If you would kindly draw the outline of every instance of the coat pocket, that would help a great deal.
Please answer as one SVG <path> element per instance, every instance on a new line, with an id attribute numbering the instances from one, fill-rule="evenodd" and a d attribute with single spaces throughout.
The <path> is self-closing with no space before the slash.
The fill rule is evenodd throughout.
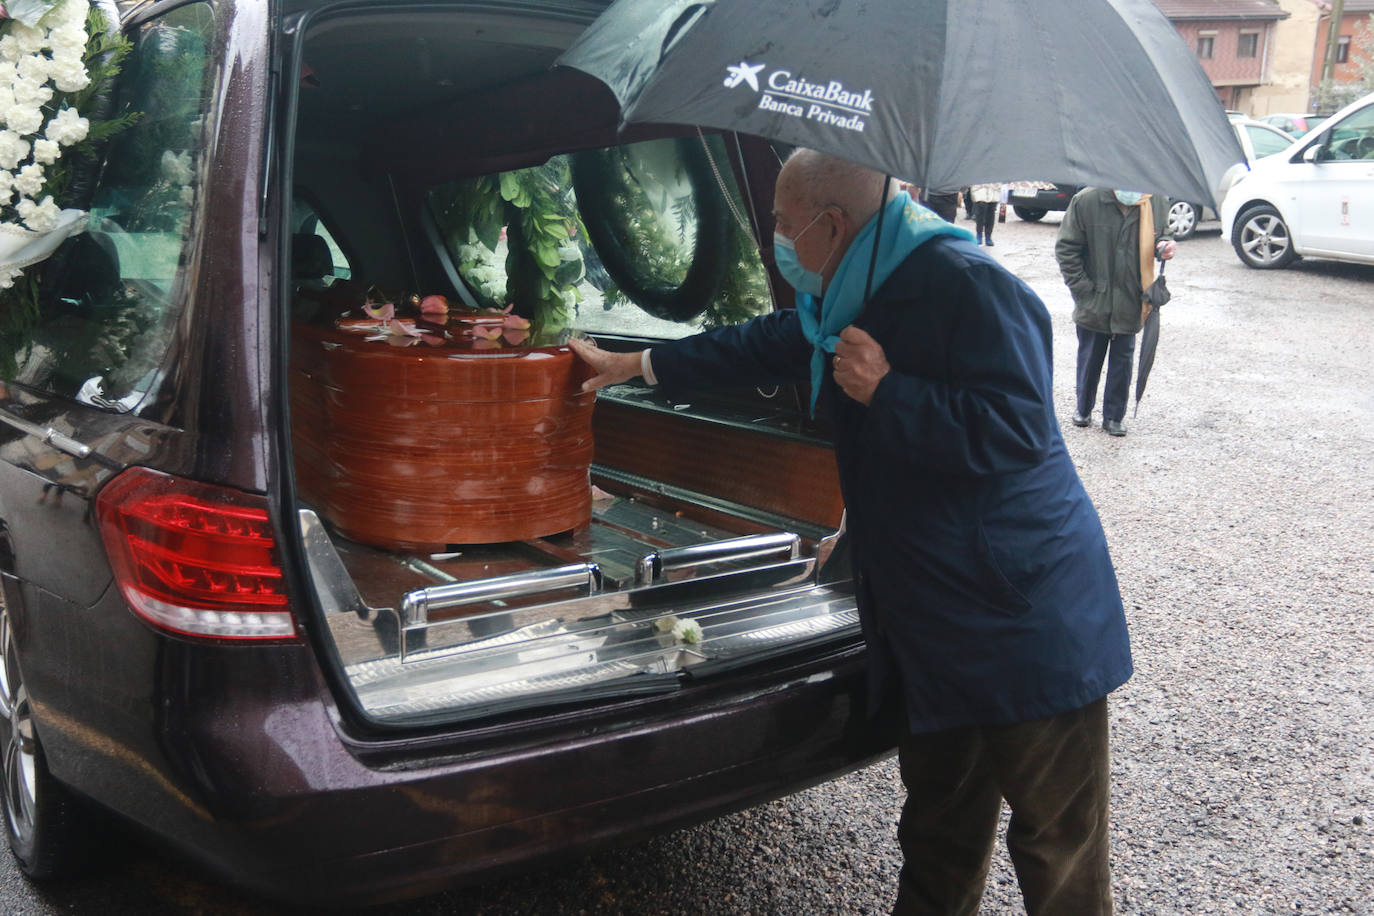
<path id="1" fill-rule="evenodd" d="M 992 606 L 1006 613 L 1019 615 L 1029 610 L 1032 604 L 1006 574 L 994 548 L 981 521 L 977 524 L 975 541 L 981 580 L 989 602 Z"/>

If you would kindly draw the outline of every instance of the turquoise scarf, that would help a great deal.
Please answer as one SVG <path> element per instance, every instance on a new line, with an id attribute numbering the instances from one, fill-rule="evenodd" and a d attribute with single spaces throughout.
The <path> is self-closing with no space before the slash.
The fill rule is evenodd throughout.
<path id="1" fill-rule="evenodd" d="M 814 345 L 811 360 L 812 417 L 823 376 L 826 354 L 833 353 L 841 331 L 855 321 L 863 311 L 865 287 L 877 229 L 876 213 L 852 241 L 837 268 L 818 307 L 815 297 L 801 293 L 796 294 L 796 304 L 804 335 Z M 946 235 L 973 240 L 971 233 L 943 220 L 932 211 L 915 203 L 904 190 L 890 200 L 885 207 L 882 234 L 878 243 L 872 288 L 878 289 L 895 269 L 919 246 L 932 237 Z"/>

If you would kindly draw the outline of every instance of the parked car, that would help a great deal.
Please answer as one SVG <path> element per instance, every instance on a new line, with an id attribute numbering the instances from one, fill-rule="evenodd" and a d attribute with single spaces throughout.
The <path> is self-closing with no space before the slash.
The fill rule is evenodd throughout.
<path id="1" fill-rule="evenodd" d="M 1244 117 L 1232 115 L 1229 121 L 1245 154 L 1245 162 L 1236 164 L 1223 175 L 1222 181 L 1215 193 L 1216 202 L 1223 201 L 1231 186 L 1259 159 L 1282 151 L 1292 146 L 1295 139 L 1276 127 Z M 1169 230 L 1177 241 L 1187 239 L 1195 234 L 1200 223 L 1215 218 L 1217 211 L 1207 205 L 1181 200 L 1173 200 L 1168 213 Z"/>
<path id="2" fill-rule="evenodd" d="M 1008 201 L 1019 218 L 1026 221 L 1039 221 L 1050 211 L 1065 211 L 1073 195 L 1081 189 L 1080 185 L 1060 184 L 1045 182 L 1014 182 L 1009 190 Z"/>
<path id="3" fill-rule="evenodd" d="M 1260 117 L 1256 119 L 1285 131 L 1297 140 L 1324 122 L 1330 116 L 1326 115 L 1289 113 L 1275 113 Z"/>
<path id="4" fill-rule="evenodd" d="M 586 396 L 565 336 L 588 333 L 607 347 L 636 347 L 775 308 L 756 238 L 769 239 L 774 149 L 756 138 L 672 128 L 621 130 L 611 94 L 578 73 L 549 66 L 596 14 L 598 3 L 346 4 L 312 0 L 132 4 L 123 28 L 134 43 L 117 83 L 117 110 L 141 114 L 88 164 L 90 228 L 57 250 L 34 323 L 8 351 L 0 386 L 0 728 L 9 841 L 23 873 L 41 879 L 76 869 L 90 805 L 113 811 L 239 885 L 285 900 L 356 905 L 477 879 L 737 810 L 862 766 L 890 751 L 894 736 L 867 715 L 866 657 L 851 584 L 837 564 L 818 571 L 813 547 L 837 525 L 842 506 L 827 431 L 808 419 L 806 392 L 769 390 L 673 399 L 631 384 Z"/>
<path id="5" fill-rule="evenodd" d="M 1374 209 L 1368 205 L 1374 198 L 1374 94 L 1369 94 L 1336 113 L 1283 154 L 1261 160 L 1231 189 L 1221 210 L 1223 237 L 1230 241 L 1241 261 L 1254 269 L 1272 269 L 1288 266 L 1300 257 L 1317 257 L 1374 264 Z"/>

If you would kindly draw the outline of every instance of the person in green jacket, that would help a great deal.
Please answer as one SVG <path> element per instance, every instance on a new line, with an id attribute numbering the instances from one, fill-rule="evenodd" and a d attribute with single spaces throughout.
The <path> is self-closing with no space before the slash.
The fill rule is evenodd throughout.
<path id="1" fill-rule="evenodd" d="M 1089 427 L 1104 359 L 1108 363 L 1102 406 L 1102 428 L 1114 437 L 1127 435 L 1123 420 L 1128 400 L 1136 333 L 1143 328 L 1143 292 L 1154 279 L 1154 261 L 1172 259 L 1177 246 L 1167 231 L 1168 199 L 1138 192 L 1089 187 L 1075 194 L 1060 225 L 1055 252 L 1061 273 L 1073 296 L 1078 340 L 1076 383 L 1077 402 L 1073 422 L 1078 427 Z"/>

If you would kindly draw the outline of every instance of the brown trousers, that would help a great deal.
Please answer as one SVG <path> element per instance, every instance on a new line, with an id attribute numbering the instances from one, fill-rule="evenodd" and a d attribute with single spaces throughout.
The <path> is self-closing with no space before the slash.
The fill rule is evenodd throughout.
<path id="1" fill-rule="evenodd" d="M 1029 916 L 1107 916 L 1112 913 L 1108 828 L 1109 774 L 1107 706 L 1105 698 L 1082 708 L 1044 719 L 1004 726 L 962 728 L 904 737 L 899 748 L 901 776 L 908 792 L 898 831 L 904 862 L 894 914 L 976 915 L 990 863 L 1003 797 L 1012 811 L 1006 841 Z"/>

